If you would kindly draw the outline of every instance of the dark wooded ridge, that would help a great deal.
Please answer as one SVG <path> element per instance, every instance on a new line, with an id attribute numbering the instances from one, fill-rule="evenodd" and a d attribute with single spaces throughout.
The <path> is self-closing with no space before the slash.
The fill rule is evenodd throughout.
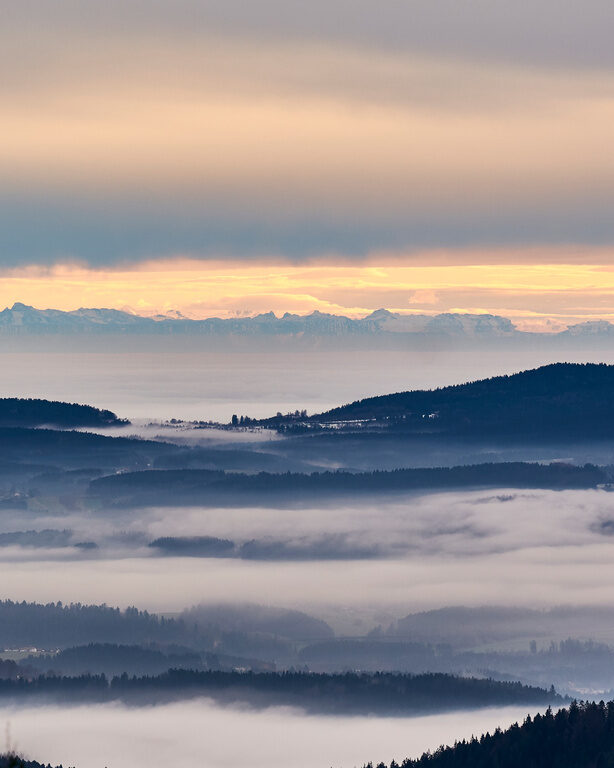
<path id="1" fill-rule="evenodd" d="M 30 427 L 44 425 L 66 428 L 75 427 L 93 427 L 126 425 L 130 422 L 118 418 L 116 414 L 108 410 L 102 410 L 89 405 L 83 405 L 58 401 L 51 401 L 42 399 L 0 398 L 0 426 L 11 427 Z"/>
<path id="2" fill-rule="evenodd" d="M 614 700 L 606 704 L 602 702 L 573 703 L 568 709 L 562 709 L 554 714 L 550 708 L 542 715 L 528 716 L 522 724 L 515 724 L 505 731 L 497 730 L 492 734 L 457 743 L 451 747 L 442 747 L 433 753 L 426 753 L 417 760 L 406 759 L 400 764 L 402 768 L 502 768 L 606 768 L 614 767 Z M 389 768 L 399 768 L 399 764 L 392 760 Z M 387 768 L 383 762 L 376 768 Z M 374 768 L 370 762 L 365 768 Z"/>
<path id="3" fill-rule="evenodd" d="M 580 467 L 561 463 L 544 464 L 520 462 L 510 462 L 451 467 L 405 469 L 356 473 L 341 471 L 306 474 L 294 473 L 259 473 L 254 475 L 204 470 L 151 470 L 110 475 L 92 480 L 89 486 L 90 496 L 127 505 L 153 505 L 167 503 L 218 503 L 225 498 L 240 496 L 243 503 L 249 503 L 250 497 L 257 501 L 262 495 L 289 495 L 294 497 L 345 493 L 354 494 L 471 487 L 500 487 L 556 489 L 573 488 L 593 488 L 608 481 L 608 477 L 603 469 L 589 464 Z"/>
<path id="4" fill-rule="evenodd" d="M 559 439 L 604 438 L 614 435 L 614 365 L 557 363 L 535 369 L 437 389 L 408 391 L 362 399 L 298 421 L 295 415 L 273 417 L 256 423 L 272 426 L 312 425 L 345 422 L 368 421 L 374 421 L 401 433 L 478 437 Z"/>
<path id="5" fill-rule="evenodd" d="M 277 705 L 298 706 L 310 711 L 328 713 L 399 715 L 516 704 L 539 705 L 564 701 L 554 691 L 513 682 L 501 682 L 490 679 L 459 677 L 438 673 L 415 675 L 388 673 L 358 673 L 320 674 L 305 672 L 202 671 L 181 669 L 172 669 L 158 676 L 130 677 L 126 674 L 108 680 L 105 675 L 83 675 L 74 677 L 43 675 L 30 679 L 21 678 L 0 680 L 0 697 L 11 699 L 42 695 L 55 700 L 150 702 L 182 699 L 196 696 L 207 696 L 228 702 L 245 702 L 257 707 Z"/>

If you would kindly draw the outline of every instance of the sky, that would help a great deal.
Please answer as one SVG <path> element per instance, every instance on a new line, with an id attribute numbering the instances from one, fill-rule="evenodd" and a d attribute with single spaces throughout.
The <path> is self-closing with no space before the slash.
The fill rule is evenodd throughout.
<path id="1" fill-rule="evenodd" d="M 175 309 L 196 316 L 314 310 L 359 315 L 383 306 L 400 311 L 491 311 L 543 326 L 611 316 L 614 194 L 614 50 L 611 45 L 614 8 L 609 0 L 537 0 L 529 5 L 508 0 L 380 0 L 258 0 L 130 0 L 123 2 L 20 0 L 1 9 L 0 50 L 0 304 L 22 301 L 41 307 L 111 306 L 146 313 Z"/>

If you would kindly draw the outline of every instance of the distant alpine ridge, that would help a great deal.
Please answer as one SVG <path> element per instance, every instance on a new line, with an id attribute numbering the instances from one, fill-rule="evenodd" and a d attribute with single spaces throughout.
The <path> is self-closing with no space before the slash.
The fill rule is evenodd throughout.
<path id="1" fill-rule="evenodd" d="M 175 311 L 151 317 L 146 317 L 119 310 L 102 308 L 82 308 L 70 311 L 50 309 L 40 310 L 22 303 L 17 303 L 0 311 L 0 335 L 23 334 L 68 334 L 72 333 L 119 334 L 185 334 L 219 336 L 227 335 L 250 336 L 285 336 L 397 335 L 410 335 L 471 338 L 507 338 L 532 336 L 537 335 L 518 330 L 508 318 L 490 314 L 443 313 L 435 315 L 405 315 L 380 308 L 365 317 L 357 319 L 315 311 L 306 315 L 286 313 L 279 318 L 272 312 L 245 317 L 223 319 L 215 317 L 199 320 L 187 318 Z M 571 326 L 566 330 L 552 335 L 561 337 L 614 336 L 614 325 L 605 321 L 591 321 Z"/>
<path id="2" fill-rule="evenodd" d="M 145 317 L 113 309 L 83 308 L 67 312 L 53 309 L 39 310 L 21 303 L 16 303 L 0 312 L 0 333 L 114 333 L 240 335 L 297 335 L 334 336 L 350 334 L 409 333 L 462 336 L 508 336 L 517 333 L 515 326 L 507 319 L 491 315 L 448 314 L 407 316 L 380 309 L 364 318 L 356 319 L 315 311 L 305 316 L 288 313 L 279 318 L 272 312 L 246 317 L 224 319 L 215 317 L 199 320 L 189 319 L 176 312 L 152 317 Z"/>

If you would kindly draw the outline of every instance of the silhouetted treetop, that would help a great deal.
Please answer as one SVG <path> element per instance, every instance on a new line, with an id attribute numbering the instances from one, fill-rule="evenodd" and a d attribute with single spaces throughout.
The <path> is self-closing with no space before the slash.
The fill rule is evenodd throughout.
<path id="1" fill-rule="evenodd" d="M 45 765 L 33 760 L 26 760 L 15 754 L 6 754 L 4 755 L 0 755 L 0 768 L 52 768 L 49 764 Z M 62 768 L 62 766 L 57 767 Z"/>

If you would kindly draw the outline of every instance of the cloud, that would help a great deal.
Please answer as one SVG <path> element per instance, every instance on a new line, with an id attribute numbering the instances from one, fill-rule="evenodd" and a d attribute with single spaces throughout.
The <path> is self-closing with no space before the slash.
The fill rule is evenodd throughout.
<path id="1" fill-rule="evenodd" d="M 604 536 L 600 523 L 610 519 L 608 493 L 601 491 L 537 491 L 516 494 L 503 489 L 496 493 L 469 492 L 403 496 L 374 503 L 361 500 L 311 508 L 148 509 L 136 515 L 116 511 L 96 520 L 79 512 L 55 519 L 45 515 L 45 527 L 58 526 L 59 519 L 79 536 L 83 530 L 101 545 L 95 559 L 87 560 L 41 554 L 37 560 L 17 560 L 8 552 L 3 587 L 5 596 L 17 600 L 57 600 L 132 605 L 160 611 L 178 611 L 190 604 L 255 602 L 305 610 L 316 615 L 335 606 L 365 612 L 373 605 L 401 616 L 413 611 L 456 605 L 495 605 L 542 607 L 565 604 L 582 606 L 613 605 L 609 584 L 614 575 L 611 537 Z M 336 547 L 338 556 L 351 557 L 351 551 L 372 559 L 315 562 L 178 557 L 164 557 L 164 568 L 142 543 L 163 536 L 213 536 L 241 543 L 255 540 L 285 542 L 285 554 L 315 556 L 324 536 L 332 543 L 321 552 L 326 559 Z M 284 553 L 278 546 L 273 552 L 276 558 Z M 122 544 L 118 531 L 125 531 Z"/>
<path id="2" fill-rule="evenodd" d="M 0 177 L 0 259 L 3 264 L 53 263 L 71 258 L 101 264 L 187 254 L 208 258 L 274 256 L 297 260 L 313 257 L 362 257 L 373 250 L 515 243 L 612 243 L 614 230 L 610 214 L 614 177 L 609 129 L 614 115 L 614 66 L 606 32 L 612 7 L 600 0 L 591 0 L 589 12 L 575 0 L 562 10 L 551 0 L 540 0 L 530 14 L 510 2 L 490 4 L 476 0 L 462 8 L 449 0 L 435 11 L 430 3 L 388 0 L 376 11 L 366 2 L 303 3 L 268 0 L 255 10 L 233 2 L 130 4 L 65 3 L 58 9 L 33 0 L 11 10 L 0 32 Z"/>
<path id="3" fill-rule="evenodd" d="M 76 38 L 94 33 L 106 38 L 131 37 L 140 32 L 154 39 L 171 37 L 188 41 L 209 32 L 219 35 L 234 35 L 272 42 L 289 39 L 293 42 L 311 40 L 355 45 L 367 51 L 408 50 L 498 61 L 528 62 L 532 65 L 609 67 L 614 60 L 608 30 L 614 19 L 609 0 L 571 0 L 562 5 L 556 0 L 536 0 L 529 14 L 525 7 L 510 0 L 470 0 L 461 6 L 453 0 L 442 0 L 436 7 L 427 0 L 383 0 L 376 9 L 369 0 L 319 0 L 306 4 L 300 0 L 261 0 L 256 7 L 236 0 L 176 0 L 172 3 L 134 0 L 128 4 L 115 1 L 101 5 L 94 0 L 70 0 L 52 8 L 43 0 L 24 0 L 5 14 L 3 25 L 9 35 L 28 29 L 30 34 L 43 33 L 48 37 L 68 34 Z"/>
<path id="4" fill-rule="evenodd" d="M 178 259 L 95 269 L 82 264 L 5 269 L 0 284 L 0 305 L 10 306 L 17 300 L 40 308 L 75 309 L 83 306 L 134 307 L 146 315 L 177 310 L 192 318 L 225 317 L 271 311 L 305 314 L 315 310 L 359 318 L 381 307 L 404 313 L 485 312 L 509 317 L 523 327 L 550 329 L 549 320 L 559 329 L 569 324 L 590 319 L 614 320 L 611 306 L 614 293 L 614 273 L 599 263 L 611 258 L 611 249 L 533 249 L 526 252 L 516 249 L 448 251 L 422 251 L 404 258 L 397 254 L 375 254 L 355 264 L 348 258 L 336 261 L 323 259 L 297 264 L 282 260 L 212 260 Z"/>
<path id="5" fill-rule="evenodd" d="M 288 709 L 276 708 L 262 712 L 218 707 L 205 699 L 192 702 L 141 708 L 129 708 L 119 705 L 68 707 L 47 706 L 0 709 L 0 721 L 9 722 L 12 743 L 29 758 L 54 764 L 77 765 L 81 768 L 94 768 L 101 765 L 129 765 L 133 768 L 165 768 L 169 765 L 205 765 L 209 768 L 287 768 L 288 754 L 297 755 L 292 764 L 303 768 L 319 768 L 323 765 L 361 765 L 370 760 L 374 763 L 395 757 L 399 763 L 407 756 L 417 757 L 424 751 L 499 727 L 505 728 L 527 716 L 523 707 L 506 707 L 415 718 L 316 717 Z"/>

